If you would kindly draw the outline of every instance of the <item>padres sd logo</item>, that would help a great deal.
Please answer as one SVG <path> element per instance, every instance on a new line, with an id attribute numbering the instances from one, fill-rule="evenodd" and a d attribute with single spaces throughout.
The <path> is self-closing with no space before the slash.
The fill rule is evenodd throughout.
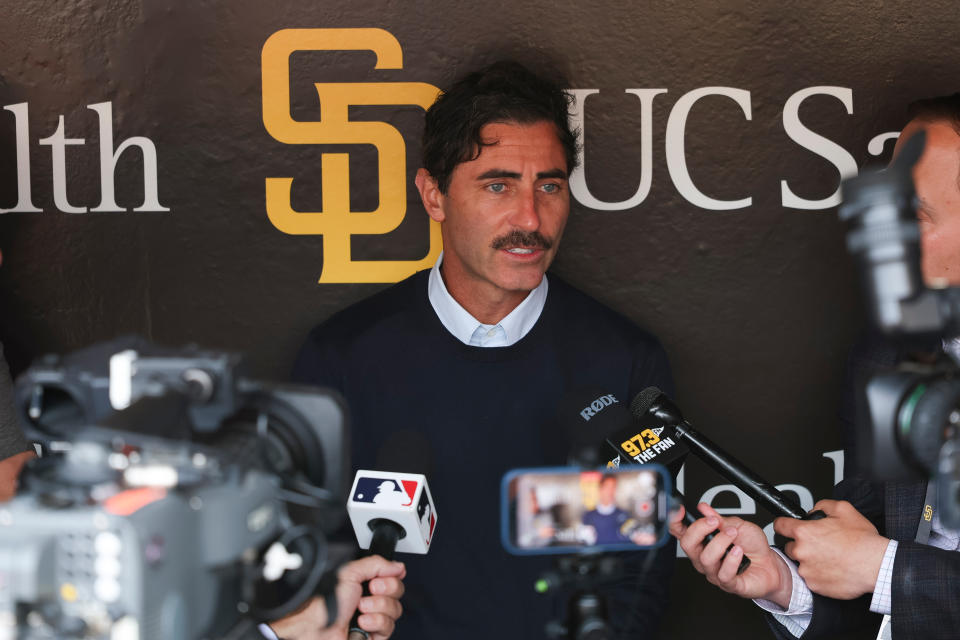
<path id="1" fill-rule="evenodd" d="M 351 258 L 351 234 L 386 234 L 398 228 L 406 213 L 406 176 L 405 143 L 399 131 L 388 123 L 348 120 L 348 108 L 352 105 L 415 105 L 427 110 L 440 91 L 431 84 L 417 82 L 343 83 L 315 83 L 322 112 L 321 121 L 295 121 L 290 113 L 289 58 L 294 51 L 368 50 L 377 55 L 376 69 L 402 69 L 402 50 L 395 37 L 383 29 L 367 28 L 321 29 L 284 29 L 272 35 L 263 46 L 262 55 L 263 119 L 268 133 L 278 141 L 287 144 L 370 144 L 377 148 L 379 205 L 374 211 L 358 212 L 350 209 L 348 153 L 323 153 L 321 163 L 322 212 L 293 211 L 290 199 L 293 177 L 266 178 L 266 210 L 271 223 L 285 234 L 319 234 L 323 236 L 323 265 L 320 283 L 372 283 L 395 282 L 432 265 L 441 251 L 440 223 L 430 222 L 429 251 L 423 259 L 408 261 L 356 261 Z"/>

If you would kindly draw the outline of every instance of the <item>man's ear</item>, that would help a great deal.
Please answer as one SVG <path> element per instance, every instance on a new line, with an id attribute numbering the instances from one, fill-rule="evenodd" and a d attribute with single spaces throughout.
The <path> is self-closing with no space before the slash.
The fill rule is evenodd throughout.
<path id="1" fill-rule="evenodd" d="M 443 208 L 444 202 L 444 197 L 440 190 L 437 182 L 426 169 L 420 168 L 417 173 L 415 183 L 420 194 L 425 209 L 431 219 L 437 222 L 443 222 L 445 218 L 445 213 Z"/>

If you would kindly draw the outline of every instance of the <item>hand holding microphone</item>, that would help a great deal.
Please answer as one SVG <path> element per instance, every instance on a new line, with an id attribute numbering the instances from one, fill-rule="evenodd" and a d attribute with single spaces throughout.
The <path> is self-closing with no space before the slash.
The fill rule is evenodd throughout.
<path id="1" fill-rule="evenodd" d="M 404 592 L 403 579 L 405 575 L 405 569 L 402 563 L 389 561 L 377 556 L 370 556 L 343 565 L 338 571 L 335 592 L 336 611 L 328 611 L 322 598 L 314 598 L 300 609 L 281 619 L 271 622 L 269 626 L 276 636 L 284 640 L 341 640 L 346 636 L 354 610 L 361 612 L 360 623 L 373 640 L 386 640 L 392 633 L 396 621 L 403 611 L 399 600 Z M 369 581 L 371 595 L 362 597 L 363 586 Z M 336 621 L 329 622 L 330 614 L 337 616 Z"/>
<path id="2" fill-rule="evenodd" d="M 669 529 L 688 556 L 694 568 L 705 576 L 708 581 L 726 591 L 742 597 L 766 599 L 786 609 L 789 605 L 792 591 L 792 579 L 790 570 L 784 561 L 769 545 L 763 530 L 754 523 L 734 517 L 722 517 L 706 503 L 701 503 L 699 507 L 705 517 L 698 519 L 691 524 L 683 523 L 683 514 L 675 514 Z M 741 563 L 748 555 L 751 561 L 746 571 L 740 569 Z"/>
<path id="3" fill-rule="evenodd" d="M 690 450 L 676 435 L 671 426 L 651 423 L 643 417 L 644 407 L 639 416 L 630 412 L 611 394 L 586 389 L 572 395 L 562 405 L 560 414 L 561 422 L 576 450 L 571 462 L 591 466 L 598 466 L 600 461 L 609 460 L 608 466 L 622 466 L 636 464 L 659 464 L 667 468 L 671 475 L 676 477 Z M 694 507 L 683 514 L 687 524 L 691 524 L 701 516 Z M 738 574 L 744 572 L 752 561 L 744 555 L 739 562 Z M 715 533 L 708 533 L 700 542 L 704 546 L 713 539 Z M 604 444 L 597 448 L 595 440 L 598 433 L 604 438 Z M 676 502 L 683 503 L 679 495 L 675 495 Z"/>
<path id="4" fill-rule="evenodd" d="M 781 518 L 774 521 L 774 530 L 792 539 L 785 547 L 785 552 L 802 566 L 805 581 L 812 591 L 824 596 L 840 599 L 852 599 L 874 590 L 886 550 L 890 540 L 880 535 L 875 525 L 860 513 L 848 501 L 822 500 L 815 505 L 829 516 L 814 523 Z"/>
<path id="5" fill-rule="evenodd" d="M 638 394 L 631 406 L 634 416 L 640 421 L 652 417 L 673 427 L 677 436 L 699 457 L 778 517 L 774 523 L 775 531 L 792 539 L 785 545 L 786 553 L 800 564 L 804 579 L 812 591 L 832 598 L 851 599 L 870 592 L 874 587 L 889 540 L 878 534 L 876 527 L 846 501 L 821 500 L 810 513 L 805 513 L 797 503 L 761 479 L 698 432 L 684 420 L 678 408 L 658 389 L 650 387 Z M 698 570 L 712 583 L 729 592 L 746 597 L 769 600 L 785 608 L 789 605 L 792 592 L 792 574 L 784 559 L 768 547 L 766 538 L 758 526 L 737 518 L 722 518 L 705 503 L 702 507 L 708 518 L 685 524 L 677 520 L 671 524 L 671 531 Z M 722 558 L 722 553 L 735 542 L 730 556 L 750 555 L 752 568 L 741 576 L 737 575 L 735 557 Z M 715 539 L 702 546 L 707 532 L 715 532 Z"/>
<path id="6" fill-rule="evenodd" d="M 425 477 L 420 474 L 399 473 L 359 470 L 356 475 L 347 506 L 347 511 L 360 547 L 388 561 L 392 560 L 396 551 L 423 554 L 427 553 L 432 542 L 438 517 Z M 349 640 L 367 640 L 371 635 L 360 626 L 360 608 L 353 615 L 349 627 Z M 365 599 L 372 594 L 370 584 L 364 581 L 362 594 Z"/>
<path id="7" fill-rule="evenodd" d="M 785 561 L 769 547 L 765 534 L 757 525 L 739 518 L 723 518 L 707 504 L 701 503 L 701 508 L 706 518 L 683 522 L 680 515 L 671 524 L 671 531 L 691 560 L 694 567 L 712 583 L 729 592 L 745 597 L 769 600 L 785 608 L 789 605 L 792 589 L 792 575 Z M 821 510 L 805 513 L 800 505 L 751 471 L 696 430 L 685 420 L 676 405 L 656 387 L 648 387 L 635 397 L 631 404 L 632 415 L 642 423 L 654 420 L 672 430 L 678 439 L 686 444 L 693 453 L 782 520 L 819 520 L 827 516 Z M 746 555 L 751 559 L 750 569 L 746 572 L 741 562 Z"/>

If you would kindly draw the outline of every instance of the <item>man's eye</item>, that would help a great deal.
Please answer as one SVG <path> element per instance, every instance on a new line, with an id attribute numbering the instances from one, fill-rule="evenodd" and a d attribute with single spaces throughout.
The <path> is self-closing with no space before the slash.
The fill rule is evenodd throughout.
<path id="1" fill-rule="evenodd" d="M 494 193 L 501 193 L 505 191 L 506 187 L 505 183 L 493 183 L 486 186 L 488 190 Z"/>
<path id="2" fill-rule="evenodd" d="M 544 192 L 549 193 L 557 193 L 560 189 L 560 185 L 553 183 L 545 183 L 541 188 Z"/>

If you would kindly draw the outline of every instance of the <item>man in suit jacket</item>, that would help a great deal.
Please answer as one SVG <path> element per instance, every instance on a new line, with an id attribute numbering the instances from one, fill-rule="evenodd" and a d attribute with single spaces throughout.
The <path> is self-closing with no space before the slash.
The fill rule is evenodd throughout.
<path id="1" fill-rule="evenodd" d="M 861 477 L 850 477 L 836 486 L 836 500 L 824 500 L 814 505 L 828 516 L 811 522 L 778 517 L 773 526 L 778 533 L 794 540 L 785 546 L 786 555 L 769 547 L 761 529 L 737 518 L 723 518 L 706 504 L 699 505 L 704 517 L 687 527 L 678 519 L 670 526 L 695 568 L 720 588 L 740 596 L 753 598 L 772 615 L 771 626 L 778 639 L 814 638 L 865 626 L 880 637 L 907 638 L 956 638 L 960 632 L 960 532 L 945 529 L 934 510 L 929 529 L 920 528 L 921 512 L 925 510 L 926 481 L 875 483 Z M 960 93 L 911 104 L 911 120 L 900 135 L 903 142 L 922 128 L 927 134 L 927 147 L 913 174 L 920 202 L 917 212 L 921 236 L 923 274 L 929 283 L 960 285 Z M 848 380 L 896 361 L 897 353 L 887 346 L 856 348 Z M 735 572 L 744 553 L 753 561 L 741 576 Z M 848 460 L 855 455 L 855 444 L 850 436 L 845 444 Z M 845 406 L 845 422 L 852 425 L 852 401 Z M 942 345 L 948 351 L 956 351 L 955 339 Z M 704 546 L 703 538 L 713 530 L 718 534 Z"/>

